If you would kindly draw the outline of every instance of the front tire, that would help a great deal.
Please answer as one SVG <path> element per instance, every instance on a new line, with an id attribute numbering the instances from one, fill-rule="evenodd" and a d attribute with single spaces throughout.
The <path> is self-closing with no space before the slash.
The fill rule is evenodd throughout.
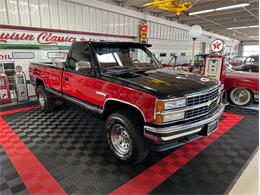
<path id="1" fill-rule="evenodd" d="M 230 93 L 230 99 L 233 104 L 240 106 L 245 106 L 250 105 L 253 101 L 254 100 L 253 97 L 254 97 L 251 91 L 245 88 L 234 88 Z"/>
<path id="2" fill-rule="evenodd" d="M 36 93 L 39 104 L 41 108 L 45 113 L 49 113 L 49 112 L 53 111 L 54 107 L 55 107 L 54 105 L 54 101 L 52 97 L 46 90 L 44 86 L 40 85 L 36 88 Z"/>
<path id="3" fill-rule="evenodd" d="M 131 163 L 135 164 L 139 163 L 145 159 L 148 154 L 148 148 L 142 135 L 143 126 L 138 117 L 132 112 L 127 110 L 123 110 L 112 114 L 108 117 L 106 121 L 107 139 L 109 145 L 115 157 L 121 161 L 127 163 Z"/>

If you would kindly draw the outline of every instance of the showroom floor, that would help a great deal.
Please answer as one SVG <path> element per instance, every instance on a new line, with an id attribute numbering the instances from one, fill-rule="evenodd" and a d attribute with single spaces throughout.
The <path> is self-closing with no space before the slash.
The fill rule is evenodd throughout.
<path id="1" fill-rule="evenodd" d="M 203 137 L 176 149 L 162 153 L 151 153 L 148 159 L 143 163 L 137 166 L 126 165 L 119 162 L 113 157 L 106 143 L 105 133 L 103 133 L 104 123 L 92 115 L 79 109 L 66 107 L 49 114 L 44 114 L 36 106 L 1 112 L 0 116 L 0 128 L 2 129 L 0 139 L 0 159 L 1 173 L 0 194 L 18 194 L 41 193 L 45 192 L 59 194 L 71 193 L 78 194 L 88 193 L 105 194 L 109 193 L 116 194 L 124 193 L 179 194 L 221 194 L 229 192 L 258 149 L 258 111 L 254 110 L 228 106 L 223 116 L 218 130 L 207 137 Z"/>

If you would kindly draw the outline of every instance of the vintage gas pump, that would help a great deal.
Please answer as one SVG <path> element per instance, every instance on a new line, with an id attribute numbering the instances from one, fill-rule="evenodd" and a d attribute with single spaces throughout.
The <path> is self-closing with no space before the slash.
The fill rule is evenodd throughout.
<path id="1" fill-rule="evenodd" d="M 8 80 L 6 74 L 5 74 L 2 66 L 0 66 L 0 104 L 6 103 L 10 103 L 11 101 L 10 89 L 9 87 Z"/>
<path id="2" fill-rule="evenodd" d="M 209 77 L 212 78 L 219 80 L 224 84 L 225 74 L 225 64 L 226 60 L 225 56 L 217 54 L 209 54 L 206 59 L 206 63 L 204 73 L 204 75 Z"/>
<path id="3" fill-rule="evenodd" d="M 211 45 L 211 49 L 213 52 L 213 54 L 208 55 L 206 58 L 205 68 L 204 71 L 204 75 L 218 80 L 221 81 L 224 85 L 225 73 L 226 57 L 218 53 L 221 52 L 224 48 L 224 42 L 220 40 L 214 40 Z"/>
<path id="4" fill-rule="evenodd" d="M 22 71 L 22 67 L 20 66 L 16 66 L 15 78 L 15 82 L 17 97 L 17 101 L 20 102 L 18 101 L 23 101 L 28 100 L 28 92 L 26 80 L 26 76 L 24 72 Z"/>

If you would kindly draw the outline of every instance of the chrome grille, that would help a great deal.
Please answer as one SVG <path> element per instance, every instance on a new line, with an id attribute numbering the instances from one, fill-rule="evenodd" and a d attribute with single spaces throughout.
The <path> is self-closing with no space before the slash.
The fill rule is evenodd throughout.
<path id="1" fill-rule="evenodd" d="M 210 100 L 212 101 L 213 100 L 218 96 L 218 92 L 219 88 L 216 88 L 212 90 L 207 93 L 196 96 L 190 97 L 188 97 L 187 102 L 187 106 L 192 106 L 197 105 L 208 102 Z"/>
<path id="2" fill-rule="evenodd" d="M 214 112 L 217 109 L 218 105 L 217 105 L 219 93 L 219 87 L 213 89 L 208 92 L 187 98 L 187 106 L 190 107 L 194 107 L 194 109 L 192 109 L 186 110 L 185 115 L 185 120 L 198 117 Z M 208 102 L 212 103 L 208 105 L 207 104 Z M 199 106 L 200 105 L 202 106 Z"/>
<path id="3" fill-rule="evenodd" d="M 186 111 L 186 118 L 192 118 L 197 117 L 208 114 L 216 110 L 217 106 L 217 100 L 215 101 L 209 106 L 205 106 L 201 107 L 191 110 Z"/>

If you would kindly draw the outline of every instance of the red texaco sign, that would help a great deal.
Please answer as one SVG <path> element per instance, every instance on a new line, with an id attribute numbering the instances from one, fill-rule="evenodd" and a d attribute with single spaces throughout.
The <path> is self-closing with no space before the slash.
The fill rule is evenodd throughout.
<path id="1" fill-rule="evenodd" d="M 219 39 L 214 40 L 211 44 L 211 49 L 212 51 L 217 53 L 222 51 L 224 48 L 224 41 Z"/>

